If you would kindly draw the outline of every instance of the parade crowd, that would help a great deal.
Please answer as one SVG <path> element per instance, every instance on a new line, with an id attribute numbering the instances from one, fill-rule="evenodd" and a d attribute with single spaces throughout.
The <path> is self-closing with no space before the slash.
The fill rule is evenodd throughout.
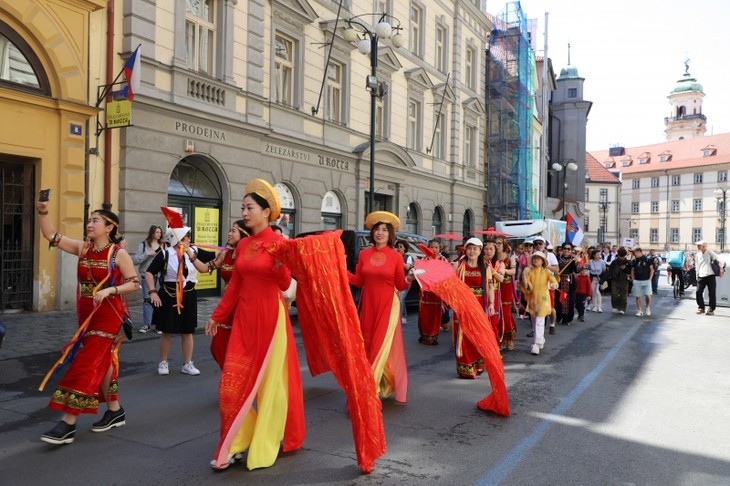
<path id="1" fill-rule="evenodd" d="M 119 350 L 125 335 L 126 295 L 143 290 L 143 331 L 161 333 L 158 375 L 168 375 L 172 338 L 181 336 L 182 373 L 193 376 L 201 374 L 193 362 L 193 335 L 198 325 L 195 287 L 199 273 L 218 271 L 226 286 L 218 306 L 205 324 L 205 333 L 211 336 L 210 351 L 221 370 L 219 387 L 220 437 L 210 465 L 220 471 L 239 461 L 251 469 L 273 466 L 279 452 L 301 449 L 306 433 L 300 365 L 288 310 L 296 288 L 309 289 L 325 280 L 360 289 L 357 303 L 340 296 L 313 302 L 315 291 L 296 295 L 304 307 L 330 306 L 336 315 L 347 316 L 355 303 L 358 331 L 354 340 L 345 333 L 336 342 L 359 355 L 342 363 L 333 364 L 327 348 L 304 345 L 312 374 L 336 368 L 367 389 L 371 388 L 378 414 L 381 400 L 391 398 L 400 404 L 407 404 L 408 375 L 402 326 L 406 325 L 405 295 L 418 278 L 422 262 L 412 259 L 408 242 L 395 239 L 401 223 L 395 214 L 377 210 L 365 218 L 372 245 L 359 252 L 355 271 L 322 265 L 298 252 L 312 272 L 298 272 L 287 252 L 296 241 L 286 240 L 272 223 L 282 210 L 275 190 L 265 181 L 256 178 L 246 185 L 240 218 L 229 230 L 225 248 L 191 244 L 191 230 L 177 213 L 163 208 L 169 228 L 153 225 L 132 256 L 123 247 L 118 215 L 106 210 L 94 210 L 86 227 L 86 240 L 75 240 L 53 230 L 46 201 L 37 202 L 40 229 L 50 246 L 78 257 L 78 330 L 44 380 L 40 389 L 62 368 L 68 367 L 53 391 L 49 407 L 62 412 L 61 420 L 40 439 L 55 446 L 74 442 L 78 415 L 97 412 L 101 401 L 107 404 L 105 414 L 91 426 L 94 433 L 126 425 L 125 413 L 119 401 Z M 555 248 L 540 235 L 520 241 L 494 231 L 485 231 L 484 238 L 468 237 L 450 253 L 437 238 L 423 247 L 424 261 L 435 260 L 467 290 L 471 306 L 478 305 L 482 320 L 476 320 L 435 286 L 421 292 L 418 314 L 419 344 L 434 346 L 445 340 L 453 347 L 455 376 L 471 381 L 497 365 L 503 374 L 502 359 L 516 350 L 517 322 L 529 320 L 530 354 L 538 356 L 556 329 L 584 322 L 588 312 L 625 314 L 632 295 L 637 317 L 651 316 L 662 263 L 655 250 L 611 246 L 579 247 L 566 240 Z M 714 316 L 716 279 L 724 274 L 724 265 L 704 241 L 697 241 L 697 252 L 668 252 L 667 261 L 671 282 L 678 278 L 683 292 L 686 278 L 696 279 L 698 314 Z M 385 449 L 382 420 L 371 419 L 369 425 L 353 423 L 358 461 L 363 472 L 371 471 L 375 460 Z M 348 412 L 374 406 L 336 375 L 348 396 Z M 508 416 L 508 405 L 479 407 Z M 488 333 L 474 332 L 475 324 L 488 327 Z M 329 243 L 325 236 L 314 236 L 322 246 Z M 709 303 L 705 306 L 704 289 L 709 289 Z M 494 389 L 496 375 L 488 373 Z"/>

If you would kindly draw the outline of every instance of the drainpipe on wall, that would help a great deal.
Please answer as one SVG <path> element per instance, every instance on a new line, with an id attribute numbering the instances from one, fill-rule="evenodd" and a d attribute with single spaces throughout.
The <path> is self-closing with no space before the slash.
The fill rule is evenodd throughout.
<path id="1" fill-rule="evenodd" d="M 103 199 L 102 208 L 106 210 L 111 210 L 112 206 L 110 201 L 111 195 L 112 141 L 112 130 L 104 129 L 104 163 L 103 186 Z M 107 0 L 107 26 L 106 49 L 106 84 L 109 85 L 114 82 L 113 59 L 114 61 L 114 6 L 115 0 Z M 110 89 L 106 101 L 111 101 L 111 91 Z"/>

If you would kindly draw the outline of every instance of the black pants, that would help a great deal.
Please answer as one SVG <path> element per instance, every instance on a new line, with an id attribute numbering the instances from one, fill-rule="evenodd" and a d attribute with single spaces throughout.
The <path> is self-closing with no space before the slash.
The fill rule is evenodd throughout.
<path id="1" fill-rule="evenodd" d="M 683 293 L 684 291 L 684 277 L 682 268 L 679 268 L 671 267 L 671 277 L 672 275 L 671 282 L 673 286 L 675 282 L 675 279 L 679 278 L 680 292 Z"/>
<path id="2" fill-rule="evenodd" d="M 705 310 L 704 297 L 704 291 L 707 286 L 709 297 L 709 310 L 714 312 L 716 305 L 716 278 L 714 274 L 709 276 L 698 278 L 698 284 L 696 294 L 696 301 L 699 309 Z"/>
<path id="3" fill-rule="evenodd" d="M 579 317 L 583 317 L 585 312 L 585 303 L 588 296 L 583 294 L 576 294 L 575 303 L 575 307 L 578 312 Z"/>

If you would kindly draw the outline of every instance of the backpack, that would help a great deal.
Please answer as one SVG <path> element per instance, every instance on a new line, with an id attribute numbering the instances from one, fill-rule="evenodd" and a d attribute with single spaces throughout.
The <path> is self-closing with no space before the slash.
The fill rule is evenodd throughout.
<path id="1" fill-rule="evenodd" d="M 667 262 L 670 267 L 677 268 L 681 268 L 684 264 L 685 256 L 683 251 L 671 251 L 668 253 Z"/>

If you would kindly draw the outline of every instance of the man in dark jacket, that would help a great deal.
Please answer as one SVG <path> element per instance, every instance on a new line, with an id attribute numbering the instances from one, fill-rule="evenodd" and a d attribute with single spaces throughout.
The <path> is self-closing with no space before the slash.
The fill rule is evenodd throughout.
<path id="1" fill-rule="evenodd" d="M 611 294 L 612 312 L 624 315 L 627 305 L 627 300 L 629 285 L 629 280 L 631 273 L 631 267 L 630 263 L 627 259 L 627 250 L 622 247 L 618 249 L 618 258 L 614 259 L 611 263 L 608 271 L 611 278 Z"/>

